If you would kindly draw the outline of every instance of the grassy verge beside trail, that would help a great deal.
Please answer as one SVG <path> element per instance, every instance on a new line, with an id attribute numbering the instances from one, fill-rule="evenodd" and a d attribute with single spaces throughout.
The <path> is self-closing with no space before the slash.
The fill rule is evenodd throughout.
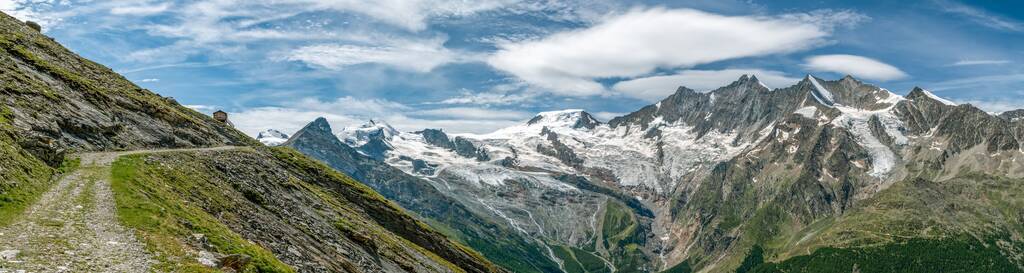
<path id="1" fill-rule="evenodd" d="M 204 175 L 197 172 L 182 172 L 145 164 L 144 155 L 121 156 L 113 163 L 111 185 L 117 209 L 117 215 L 122 224 L 135 230 L 150 252 L 154 254 L 158 262 L 154 267 L 154 271 L 179 272 L 218 272 L 218 270 L 201 265 L 195 258 L 197 250 L 186 242 L 193 234 L 203 234 L 217 252 L 227 254 L 243 254 L 253 257 L 244 272 L 294 272 L 294 270 L 279 260 L 269 251 L 246 240 L 221 223 L 212 215 L 185 200 L 183 196 L 189 194 L 201 194 L 205 200 L 224 200 L 228 197 L 222 196 L 223 189 L 216 188 L 216 184 L 208 183 Z"/>
<path id="2" fill-rule="evenodd" d="M 13 146 L 9 145 L 0 139 L 0 178 L 0 204 L 0 227 L 10 224 L 22 214 L 27 208 L 33 204 L 50 188 L 60 179 L 60 175 L 72 172 L 78 168 L 80 162 L 78 158 L 68 158 L 56 169 L 47 166 L 30 155 Z"/>

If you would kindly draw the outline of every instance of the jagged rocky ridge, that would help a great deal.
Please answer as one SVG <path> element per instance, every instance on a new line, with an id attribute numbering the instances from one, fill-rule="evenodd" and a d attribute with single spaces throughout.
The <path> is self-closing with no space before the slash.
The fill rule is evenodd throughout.
<path id="1" fill-rule="evenodd" d="M 917 87 L 904 97 L 848 76 L 832 82 L 809 76 L 793 86 L 770 90 L 753 76 L 744 76 L 729 85 L 703 94 L 681 86 L 673 96 L 602 124 L 580 109 L 543 113 L 523 124 L 483 135 L 462 134 L 451 136 L 437 129 L 374 138 L 384 149 L 367 150 L 355 145 L 356 153 L 378 159 L 424 180 L 451 199 L 460 201 L 466 208 L 544 243 L 561 270 L 578 273 L 585 264 L 596 270 L 627 272 L 692 269 L 729 273 L 744 264 L 770 271 L 799 265 L 801 259 L 823 259 L 814 250 L 922 247 L 924 252 L 959 248 L 935 246 L 948 245 L 987 249 L 997 265 L 1014 264 L 1014 271 L 1021 269 L 1021 203 L 988 200 L 1021 200 L 1019 188 L 1022 168 L 1020 143 L 1024 127 L 1012 111 L 995 117 L 970 105 L 958 105 Z M 862 265 L 892 257 L 848 256 L 836 268 Z M 922 264 L 937 262 L 936 256 L 908 256 L 894 260 Z M 616 225 L 614 208 L 627 207 L 629 225 Z M 938 202 L 934 199 L 961 200 L 964 195 L 985 196 L 984 201 Z M 590 254 L 598 263 L 579 262 L 577 256 Z M 555 192 L 573 197 L 555 202 L 549 197 Z M 758 249 L 761 260 L 753 263 L 749 254 Z M 988 191 L 985 187 L 1008 188 L 1008 192 Z M 319 158 L 330 158 L 332 151 L 324 150 Z"/>
<path id="2" fill-rule="evenodd" d="M 178 268 L 183 271 L 220 271 L 216 268 L 198 268 L 196 253 L 202 250 L 194 238 L 210 238 L 211 249 L 225 254 L 252 255 L 252 263 L 240 265 L 245 272 L 388 272 L 405 271 L 428 272 L 505 272 L 474 252 L 446 238 L 368 188 L 288 148 L 269 149 L 229 126 L 135 85 L 108 68 L 75 55 L 51 39 L 6 14 L 0 14 L 0 152 L 0 226 L 17 216 L 51 185 L 66 155 L 76 152 L 222 146 L 229 145 L 248 147 L 225 152 L 211 151 L 199 153 L 182 152 L 132 156 L 117 162 L 114 187 L 122 221 L 162 219 L 168 221 L 154 226 L 134 226 L 150 252 L 167 252 L 157 257 L 163 264 L 152 270 Z M 168 244 L 182 248 L 167 249 L 157 247 Z M 126 199 L 141 202 L 124 204 Z M 126 182 L 138 187 L 125 187 Z"/>

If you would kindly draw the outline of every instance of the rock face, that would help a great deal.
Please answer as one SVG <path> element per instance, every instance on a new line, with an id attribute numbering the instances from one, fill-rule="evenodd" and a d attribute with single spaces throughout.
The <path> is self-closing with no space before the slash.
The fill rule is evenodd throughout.
<path id="1" fill-rule="evenodd" d="M 0 186 L 0 225 L 5 225 L 49 187 L 55 173 L 74 164 L 63 156 L 70 151 L 129 150 L 230 145 L 248 147 L 233 151 L 179 152 L 121 157 L 111 175 L 117 182 L 116 198 L 145 196 L 145 204 L 118 208 L 133 213 L 119 221 L 165 219 L 154 227 L 137 226 L 135 232 L 164 232 L 160 236 L 143 238 L 147 244 L 169 244 L 182 247 L 150 250 L 192 253 L 199 257 L 164 261 L 183 264 L 201 257 L 205 264 L 227 268 L 243 268 L 247 271 L 360 272 L 505 272 L 474 252 L 426 226 L 371 189 L 288 148 L 267 148 L 236 130 L 145 89 L 141 89 L 108 68 L 81 58 L 6 14 L 0 13 Z M 190 242 L 207 238 L 214 245 L 236 240 L 246 247 L 227 246 L 215 249 L 225 256 L 202 255 L 203 249 L 190 249 Z M 7 257 L 18 255 L 3 249 L 1 263 L 6 263 Z M 486 231 L 486 223 L 470 225 Z M 283 134 L 268 132 L 269 136 L 284 138 Z M 136 187 L 122 187 L 132 181 Z M 443 212 L 459 210 L 436 208 Z"/>
<path id="2" fill-rule="evenodd" d="M 989 240 L 1001 242 L 985 248 L 993 265 L 1024 265 L 1020 257 L 1024 232 L 1015 223 L 1021 216 L 1000 212 L 1002 205 L 980 199 L 940 210 L 931 198 L 957 200 L 963 195 L 993 196 L 979 185 L 1009 187 L 1012 195 L 1023 194 L 1015 185 L 1024 174 L 1024 160 L 1018 140 L 1024 138 L 1024 127 L 1013 110 L 996 117 L 969 105 L 958 105 L 917 87 L 905 97 L 849 77 L 831 81 L 809 76 L 789 88 L 768 89 L 754 76 L 744 76 L 726 86 L 703 94 L 684 87 L 664 100 L 603 124 L 582 110 L 544 112 L 524 123 L 483 135 L 450 135 L 438 130 L 394 134 L 385 141 L 390 149 L 372 158 L 432 185 L 447 200 L 458 201 L 467 209 L 525 236 L 541 241 L 560 271 L 579 272 L 580 257 L 600 261 L 588 271 L 650 272 L 682 268 L 733 273 L 742 263 L 747 269 L 820 271 L 800 262 L 800 255 L 826 259 L 811 252 L 817 249 L 842 252 L 851 247 L 905 248 L 910 237 L 925 252 L 947 253 L 945 249 L 972 248 Z M 883 260 L 898 264 L 941 263 L 940 255 L 892 257 L 880 252 L 841 258 L 864 265 Z M 316 158 L 338 159 L 332 166 L 345 166 L 345 160 L 332 156 L 332 149 L 314 149 L 321 152 Z M 941 231 L 917 232 L 917 226 L 936 226 Z M 929 198 L 913 191 L 925 189 L 937 190 Z M 400 200 L 414 197 L 395 192 L 387 197 Z M 889 206 L 894 202 L 923 204 L 915 207 Z M 871 234 L 900 234 L 904 237 L 878 237 Z M 756 248 L 761 261 L 747 257 Z M 968 217 L 965 211 L 990 211 Z M 1024 209 L 1019 203 L 1012 204 L 1013 211 Z M 370 172 L 363 167 L 345 171 Z"/>

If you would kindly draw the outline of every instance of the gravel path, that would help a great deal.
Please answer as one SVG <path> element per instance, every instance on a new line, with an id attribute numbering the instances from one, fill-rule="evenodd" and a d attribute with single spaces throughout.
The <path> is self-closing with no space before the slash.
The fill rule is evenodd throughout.
<path id="1" fill-rule="evenodd" d="M 88 153 L 79 155 L 82 163 L 78 169 L 66 175 L 11 225 L 0 228 L 0 273 L 64 272 L 148 272 L 153 260 L 131 230 L 120 225 L 116 217 L 116 209 L 110 186 L 111 163 L 119 156 L 130 154 L 169 151 L 221 150 L 237 148 L 228 146 L 212 148 L 168 150 L 148 150 L 125 152 Z"/>

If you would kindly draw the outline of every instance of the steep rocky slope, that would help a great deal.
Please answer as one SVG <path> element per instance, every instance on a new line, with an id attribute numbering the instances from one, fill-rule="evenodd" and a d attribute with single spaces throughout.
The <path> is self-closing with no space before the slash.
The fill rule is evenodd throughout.
<path id="1" fill-rule="evenodd" d="M 888 272 L 895 268 L 911 272 L 929 271 L 939 265 L 967 272 L 1016 272 L 1022 269 L 1021 171 L 1024 166 L 1019 140 L 1024 136 L 1024 126 L 1012 111 L 996 117 L 969 105 L 958 105 L 917 87 L 904 97 L 848 76 L 832 82 L 811 76 L 788 88 L 768 89 L 754 76 L 744 76 L 731 84 L 703 94 L 683 87 L 664 100 L 603 124 L 580 109 L 542 113 L 525 123 L 482 135 L 448 135 L 441 131 L 399 132 L 378 122 L 360 127 L 360 134 L 341 131 L 347 145 L 316 150 L 317 159 L 332 158 L 334 167 L 346 172 L 373 172 L 365 168 L 343 168 L 350 160 L 333 155 L 340 150 L 386 163 L 431 184 L 447 200 L 457 200 L 471 211 L 543 243 L 560 270 L 568 272 L 686 272 L 697 270 L 706 272 L 759 271 L 815 272 L 830 264 L 841 271 Z M 411 198 L 397 191 L 388 198 Z"/>
<path id="2" fill-rule="evenodd" d="M 268 149 L 238 131 L 155 93 L 139 88 L 108 68 L 84 59 L 6 14 L 0 14 L 0 187 L 0 225 L 7 225 L 54 183 L 54 175 L 73 165 L 70 154 L 87 151 L 131 150 L 145 153 L 123 157 L 114 163 L 111 186 L 117 206 L 118 221 L 134 229 L 160 263 L 152 270 L 180 272 L 215 272 L 225 267 L 248 272 L 401 272 L 504 272 L 474 252 L 452 241 L 417 220 L 369 188 L 288 148 Z M 160 148 L 206 147 L 225 145 L 248 147 L 235 150 L 153 153 Z M 17 246 L 31 252 L 37 245 Z M 84 268 L 96 272 L 110 269 Z M 13 258 L 4 253 L 3 262 Z"/>
<path id="3" fill-rule="evenodd" d="M 203 245 L 190 240 L 167 243 L 165 238 L 188 237 L 197 230 L 207 230 L 205 237 L 211 251 L 226 252 L 239 251 L 255 258 L 257 269 L 269 271 L 292 268 L 301 272 L 501 272 L 498 268 L 481 258 L 474 252 L 451 242 L 441 234 L 433 231 L 369 188 L 287 148 L 259 148 L 217 152 L 195 152 L 163 153 L 123 157 L 115 165 L 115 190 L 123 191 L 118 203 L 121 216 L 129 226 L 138 228 L 168 269 L 182 269 L 190 255 L 181 255 L 182 250 L 195 253 L 204 250 Z M 274 265 L 276 259 L 288 266 Z"/>

